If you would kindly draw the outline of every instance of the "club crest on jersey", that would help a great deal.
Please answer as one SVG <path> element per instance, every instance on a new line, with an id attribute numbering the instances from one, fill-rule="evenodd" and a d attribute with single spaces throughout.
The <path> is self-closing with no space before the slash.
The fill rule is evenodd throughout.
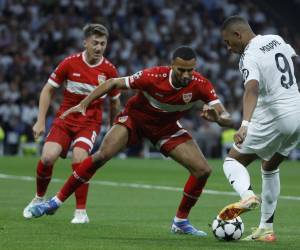
<path id="1" fill-rule="evenodd" d="M 191 101 L 192 97 L 192 93 L 184 93 L 182 96 L 183 100 L 185 103 L 189 103 Z"/>
<path id="2" fill-rule="evenodd" d="M 106 76 L 101 74 L 102 75 L 98 75 L 98 82 L 99 84 L 103 84 L 106 80 Z"/>
<path id="3" fill-rule="evenodd" d="M 123 123 L 127 121 L 128 117 L 129 116 L 122 116 L 118 118 L 118 122 Z"/>

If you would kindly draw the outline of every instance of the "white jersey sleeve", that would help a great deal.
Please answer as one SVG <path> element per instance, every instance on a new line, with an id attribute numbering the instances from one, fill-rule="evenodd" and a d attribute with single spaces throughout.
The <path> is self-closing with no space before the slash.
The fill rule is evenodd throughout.
<path id="1" fill-rule="evenodd" d="M 240 69 L 243 79 L 244 85 L 245 85 L 251 80 L 255 80 L 259 82 L 260 82 L 260 74 L 259 67 L 255 61 L 249 56 L 246 56 L 243 61 L 243 65 Z"/>
<path id="2" fill-rule="evenodd" d="M 290 51 L 292 57 L 298 56 L 294 49 L 295 48 L 291 48 L 293 47 L 289 44 L 287 44 L 287 50 L 291 50 Z"/>

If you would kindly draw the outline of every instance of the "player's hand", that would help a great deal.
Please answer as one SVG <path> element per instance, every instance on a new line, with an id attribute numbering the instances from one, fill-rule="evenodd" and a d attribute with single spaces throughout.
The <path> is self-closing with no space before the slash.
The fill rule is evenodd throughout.
<path id="1" fill-rule="evenodd" d="M 33 134 L 36 141 L 41 135 L 43 135 L 45 132 L 45 123 L 37 121 L 34 125 L 32 129 L 33 130 Z"/>
<path id="2" fill-rule="evenodd" d="M 220 117 L 219 116 L 219 115 L 215 108 L 209 106 L 205 104 L 203 107 L 203 109 L 200 115 L 205 119 L 209 121 L 216 122 L 218 122 Z"/>
<path id="3" fill-rule="evenodd" d="M 83 104 L 85 103 L 80 102 L 79 104 L 65 111 L 60 117 L 62 119 L 63 119 L 68 115 L 72 113 L 74 113 L 78 112 L 85 116 L 86 114 L 86 107 L 87 109 L 86 105 Z"/>
<path id="4" fill-rule="evenodd" d="M 241 145 L 244 141 L 247 135 L 247 133 L 248 127 L 246 126 L 241 126 L 237 132 L 234 136 L 234 141 L 237 147 L 240 148 L 241 148 Z"/>

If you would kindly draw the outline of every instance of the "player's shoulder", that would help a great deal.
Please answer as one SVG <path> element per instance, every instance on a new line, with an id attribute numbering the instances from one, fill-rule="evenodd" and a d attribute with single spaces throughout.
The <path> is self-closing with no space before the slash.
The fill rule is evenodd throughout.
<path id="1" fill-rule="evenodd" d="M 106 58 L 104 56 L 103 58 L 103 65 L 109 69 L 115 71 L 117 70 L 114 64 Z"/>
<path id="2" fill-rule="evenodd" d="M 148 77 L 159 79 L 164 79 L 169 77 L 169 75 L 171 68 L 168 66 L 156 66 L 154 67 L 148 68 L 143 70 L 143 74 Z"/>
<path id="3" fill-rule="evenodd" d="M 266 54 L 266 52 L 270 51 L 279 46 L 285 43 L 282 37 L 278 35 L 269 34 L 267 35 L 258 35 L 254 38 L 250 42 L 246 48 L 245 47 L 244 55 L 248 57 L 255 56 L 259 55 Z"/>
<path id="4" fill-rule="evenodd" d="M 195 84 L 210 84 L 210 81 L 200 73 L 196 71 L 193 71 L 192 79 Z"/>
<path id="5" fill-rule="evenodd" d="M 65 67 L 63 68 L 67 67 L 72 64 L 73 65 L 77 65 L 78 63 L 81 59 L 81 53 L 73 53 L 75 54 L 71 54 L 65 57 L 61 60 L 59 64 L 60 66 L 61 67 Z"/>
<path id="6" fill-rule="evenodd" d="M 62 60 L 65 62 L 70 62 L 74 61 L 81 60 L 82 56 L 82 53 L 80 52 L 76 53 L 74 53 L 67 56 Z"/>
<path id="7" fill-rule="evenodd" d="M 285 43 L 283 38 L 279 35 L 271 34 L 267 34 L 269 35 L 263 35 L 259 36 L 259 39 L 257 39 L 257 46 L 259 47 L 264 46 L 268 46 L 266 47 L 272 48 L 281 45 L 283 43 Z"/>

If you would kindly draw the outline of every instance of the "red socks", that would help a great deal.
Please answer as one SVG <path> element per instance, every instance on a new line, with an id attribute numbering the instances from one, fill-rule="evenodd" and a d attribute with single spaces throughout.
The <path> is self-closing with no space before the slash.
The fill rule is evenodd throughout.
<path id="1" fill-rule="evenodd" d="M 58 199 L 62 201 L 62 202 L 66 200 L 76 189 L 78 187 L 89 180 L 93 176 L 97 169 L 97 167 L 93 164 L 91 155 L 87 158 L 80 164 L 69 178 L 62 188 L 57 194 Z"/>
<path id="2" fill-rule="evenodd" d="M 89 183 L 85 183 L 83 184 L 75 190 L 76 205 L 76 209 L 85 209 L 86 207 L 87 196 L 89 187 Z M 80 163 L 73 163 L 72 166 L 73 171 L 77 169 L 80 165 Z"/>
<path id="3" fill-rule="evenodd" d="M 184 219 L 188 217 L 189 214 L 192 207 L 194 206 L 202 192 L 207 180 L 208 179 L 203 179 L 199 180 L 195 177 L 191 175 L 190 176 L 185 185 L 184 190 L 183 197 L 177 211 L 176 216 L 176 217 Z"/>
<path id="4" fill-rule="evenodd" d="M 41 160 L 40 159 L 37 166 L 36 175 L 36 186 L 37 196 L 42 197 L 45 195 L 47 188 L 52 176 L 53 165 L 51 165 L 47 166 L 43 164 Z"/>

